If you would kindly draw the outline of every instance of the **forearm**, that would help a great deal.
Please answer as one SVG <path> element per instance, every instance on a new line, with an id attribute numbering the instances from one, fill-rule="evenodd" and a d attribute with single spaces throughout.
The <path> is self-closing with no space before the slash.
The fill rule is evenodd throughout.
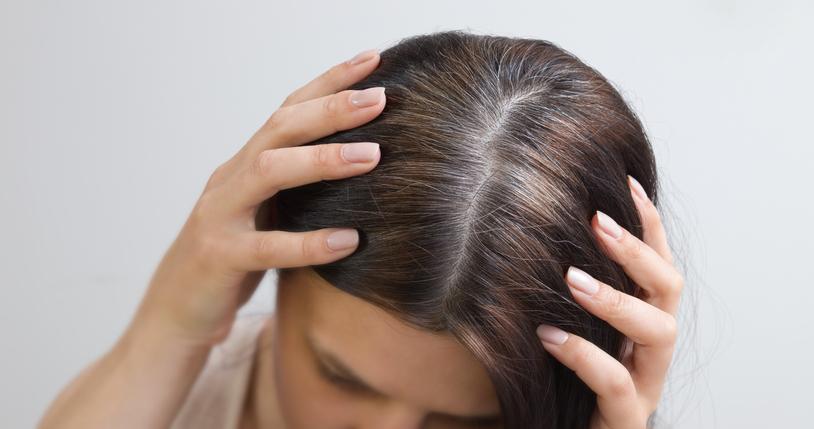
<path id="1" fill-rule="evenodd" d="M 39 424 L 38 429 L 99 428 L 165 428 L 170 425 L 206 362 L 210 349 L 201 347 L 191 347 L 169 341 L 158 336 L 136 336 L 127 331 L 113 348 L 86 368 L 63 389 L 48 409 Z"/>

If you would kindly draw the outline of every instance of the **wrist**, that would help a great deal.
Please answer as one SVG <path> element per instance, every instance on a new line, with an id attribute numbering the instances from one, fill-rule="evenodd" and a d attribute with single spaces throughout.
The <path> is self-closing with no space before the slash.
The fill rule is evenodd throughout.
<path id="1" fill-rule="evenodd" d="M 181 336 L 175 336 L 165 330 L 157 329 L 145 325 L 131 324 L 113 347 L 110 353 L 114 355 L 114 359 L 127 367 L 138 371 L 151 370 L 157 367 L 164 367 L 168 369 L 176 366 L 181 369 L 204 364 L 212 347 L 204 343 L 190 341 Z"/>
<path id="2" fill-rule="evenodd" d="M 175 341 L 166 335 L 158 335 L 145 331 L 138 331 L 129 327 L 104 358 L 109 369 L 109 384 L 107 400 L 117 404 L 128 404 L 117 408 L 109 418 L 109 422 L 128 423 L 124 427 L 168 427 L 179 411 L 206 362 L 211 348 L 198 345 L 192 346 L 181 341 Z"/>

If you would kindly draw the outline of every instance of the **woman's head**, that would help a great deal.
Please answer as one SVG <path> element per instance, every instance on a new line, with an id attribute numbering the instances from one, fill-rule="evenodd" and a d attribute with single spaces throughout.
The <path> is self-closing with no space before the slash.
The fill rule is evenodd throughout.
<path id="1" fill-rule="evenodd" d="M 411 37 L 382 52 L 379 68 L 350 89 L 385 86 L 387 102 L 383 112 L 369 123 L 308 143 L 371 141 L 380 143 L 381 159 L 375 169 L 363 175 L 285 190 L 274 196 L 277 211 L 276 228 L 295 232 L 330 227 L 357 227 L 361 236 L 357 252 L 336 262 L 303 269 L 280 269 L 280 293 L 285 295 L 304 271 L 317 274 L 311 279 L 357 299 L 344 302 L 381 309 L 376 318 L 356 318 L 357 312 L 348 312 L 343 322 L 363 329 L 360 320 L 368 320 L 368 329 L 355 331 L 360 340 L 368 333 L 384 333 L 376 321 L 397 322 L 422 339 L 414 344 L 419 359 L 401 355 L 378 366 L 425 380 L 446 376 L 450 383 L 436 389 L 431 402 L 457 414 L 491 414 L 496 399 L 506 428 L 586 428 L 595 403 L 595 394 L 572 373 L 545 352 L 534 330 L 541 323 L 559 326 L 591 341 L 612 355 L 619 356 L 624 342 L 620 333 L 573 302 L 563 277 L 570 264 L 587 270 L 596 278 L 634 295 L 637 287 L 601 249 L 592 232 L 589 220 L 596 210 L 602 210 L 640 239 L 643 233 L 625 176 L 637 178 L 653 201 L 657 203 L 657 175 L 652 150 L 640 122 L 615 89 L 600 73 L 548 41 L 447 32 Z M 359 393 L 354 403 L 390 403 Z M 470 385 L 459 379 L 465 368 L 472 377 Z M 353 426 L 353 421 L 337 421 L 338 427 Z M 443 401 L 445 396 L 463 397 L 461 401 Z M 386 356 L 383 350 L 369 351 L 372 356 Z M 409 376 L 392 385 L 405 387 Z M 439 350 L 449 346 L 448 360 Z M 380 370 L 382 377 L 398 377 Z"/>
<path id="2" fill-rule="evenodd" d="M 287 428 L 391 428 L 454 429 L 497 428 L 500 421 L 500 405 L 487 373 L 477 359 L 449 332 L 435 332 L 410 326 L 383 309 L 333 287 L 309 267 L 288 270 L 278 281 L 274 358 L 277 396 Z"/>

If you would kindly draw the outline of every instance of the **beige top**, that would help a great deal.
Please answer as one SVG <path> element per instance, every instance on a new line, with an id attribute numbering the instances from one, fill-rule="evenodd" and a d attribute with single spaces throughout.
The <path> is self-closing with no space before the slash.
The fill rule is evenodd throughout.
<path id="1" fill-rule="evenodd" d="M 240 315 L 235 321 L 232 329 L 225 340 L 213 348 L 205 365 L 170 428 L 175 429 L 238 429 L 248 389 L 259 334 L 270 315 L 266 314 L 251 315 Z"/>

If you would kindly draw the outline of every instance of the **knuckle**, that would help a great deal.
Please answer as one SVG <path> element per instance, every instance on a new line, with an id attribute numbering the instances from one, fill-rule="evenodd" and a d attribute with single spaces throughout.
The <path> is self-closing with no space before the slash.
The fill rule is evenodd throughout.
<path id="1" fill-rule="evenodd" d="M 317 234 L 307 233 L 301 241 L 301 248 L 300 253 L 303 260 L 307 262 L 316 261 L 322 253 L 323 245 L 323 241 Z"/>
<path id="2" fill-rule="evenodd" d="M 338 76 L 340 76 L 343 69 L 342 67 L 346 63 L 340 63 L 340 64 L 332 66 L 325 70 L 319 74 L 316 80 L 321 81 L 331 82 L 336 81 Z"/>
<path id="3" fill-rule="evenodd" d="M 196 241 L 196 252 L 203 261 L 215 261 L 220 259 L 221 242 L 212 234 L 199 234 Z"/>
<path id="4" fill-rule="evenodd" d="M 189 252 L 191 260 L 198 263 L 203 272 L 216 265 L 223 264 L 228 254 L 226 247 L 227 243 L 219 232 L 215 211 L 220 209 L 218 191 L 207 190 L 201 195 L 189 215 L 182 232 L 184 246 Z"/>
<path id="5" fill-rule="evenodd" d="M 274 111 L 269 117 L 266 122 L 266 127 L 270 129 L 274 129 L 281 128 L 284 122 L 288 112 L 289 107 L 283 106 Z"/>
<path id="6" fill-rule="evenodd" d="M 625 316 L 628 312 L 629 302 L 625 294 L 615 289 L 608 287 L 601 301 L 601 305 L 603 313 L 607 318 L 618 319 Z"/>
<path id="7" fill-rule="evenodd" d="M 645 243 L 628 233 L 626 242 L 622 250 L 623 256 L 626 260 L 634 263 L 644 257 L 645 248 L 644 250 Z"/>
<path id="8" fill-rule="evenodd" d="M 270 261 L 276 256 L 275 242 L 269 234 L 262 234 L 255 240 L 254 247 L 254 257 L 256 261 L 263 263 Z"/>
<path id="9" fill-rule="evenodd" d="M 223 243 L 212 228 L 208 228 L 197 219 L 191 218 L 192 222 L 185 225 L 186 233 L 191 238 L 188 242 L 190 245 L 189 250 L 192 261 L 196 261 L 202 269 L 208 269 L 212 265 L 221 261 L 221 256 L 223 252 Z"/>
<path id="10" fill-rule="evenodd" d="M 665 314 L 663 330 L 662 337 L 665 344 L 673 344 L 676 342 L 678 334 L 678 327 L 677 322 L 675 317 L 669 314 Z"/>
<path id="11" fill-rule="evenodd" d="M 292 104 L 296 104 L 294 103 L 299 97 L 300 89 L 298 89 L 286 96 L 281 106 L 287 106 Z"/>
<path id="12" fill-rule="evenodd" d="M 680 294 L 684 287 L 685 280 L 683 276 L 679 272 L 674 270 L 670 278 L 668 286 L 670 292 L 676 294 Z"/>
<path id="13" fill-rule="evenodd" d="M 636 392 L 635 385 L 630 374 L 626 371 L 619 370 L 621 371 L 612 371 L 608 376 L 608 392 L 615 397 L 627 397 Z"/>
<path id="14" fill-rule="evenodd" d="M 574 358 L 575 368 L 582 368 L 590 366 L 595 364 L 596 356 L 596 350 L 592 347 L 580 347 L 575 353 Z"/>
<path id="15" fill-rule="evenodd" d="M 276 162 L 276 158 L 278 154 L 276 149 L 268 149 L 259 153 L 251 164 L 250 169 L 251 174 L 256 177 L 266 177 L 274 169 L 274 165 Z"/>
<path id="16" fill-rule="evenodd" d="M 339 105 L 337 95 L 330 95 L 332 96 L 325 97 L 322 102 L 322 113 L 325 118 L 331 120 L 335 119 L 339 114 Z"/>
<path id="17" fill-rule="evenodd" d="M 336 157 L 335 151 L 335 147 L 327 144 L 320 144 L 318 145 L 312 146 L 311 155 L 311 164 L 318 170 L 324 169 L 332 165 Z"/>
<path id="18" fill-rule="evenodd" d="M 225 175 L 226 165 L 222 164 L 215 168 L 215 169 L 211 174 L 206 184 L 206 188 L 212 187 L 222 182 L 222 177 Z"/>
<path id="19" fill-rule="evenodd" d="M 193 224 L 195 226 L 202 224 L 205 219 L 209 216 L 213 208 L 217 206 L 217 197 L 214 190 L 207 189 L 199 197 L 190 215 L 190 220 Z"/>

